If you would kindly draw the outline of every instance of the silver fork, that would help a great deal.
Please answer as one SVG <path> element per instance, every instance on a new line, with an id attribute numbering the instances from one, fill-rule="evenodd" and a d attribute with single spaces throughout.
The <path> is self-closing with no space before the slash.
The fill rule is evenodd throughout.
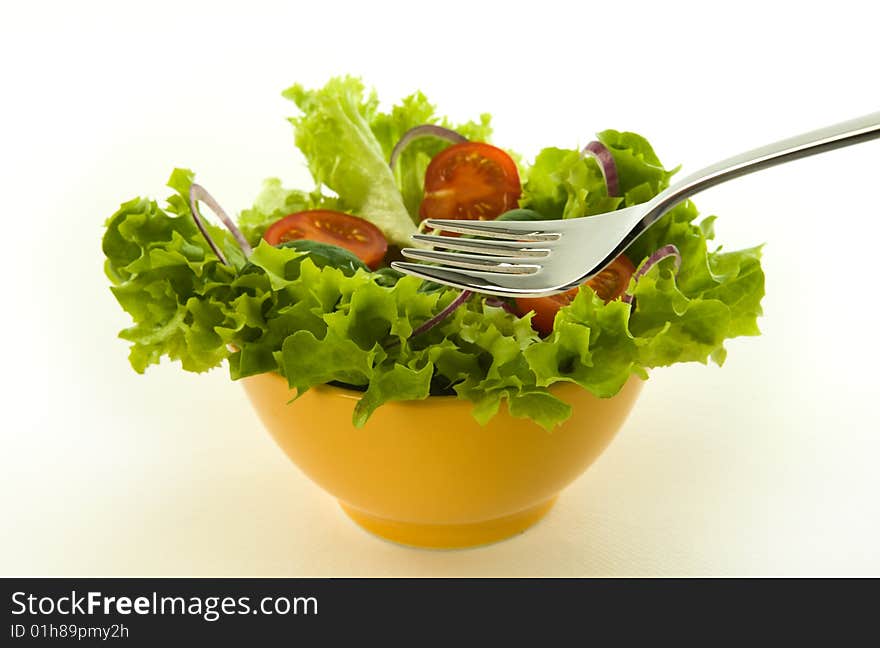
<path id="1" fill-rule="evenodd" d="M 392 262 L 393 268 L 424 279 L 466 290 L 501 296 L 541 296 L 555 294 L 579 285 L 600 272 L 663 215 L 679 203 L 699 192 L 729 180 L 766 168 L 815 154 L 880 137 L 880 116 L 879 112 L 766 145 L 724 160 L 699 171 L 663 191 L 648 202 L 607 213 L 577 219 L 518 222 L 427 219 L 427 228 L 478 237 L 462 238 L 424 234 L 413 235 L 413 240 L 431 245 L 431 249 L 405 248 L 401 252 L 405 257 L 428 263 Z"/>

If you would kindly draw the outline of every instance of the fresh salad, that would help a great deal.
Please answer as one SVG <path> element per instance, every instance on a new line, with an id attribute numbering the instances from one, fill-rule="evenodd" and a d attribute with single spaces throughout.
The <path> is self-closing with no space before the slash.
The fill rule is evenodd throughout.
<path id="1" fill-rule="evenodd" d="M 553 384 L 570 381 L 600 397 L 613 397 L 632 374 L 646 379 L 650 368 L 690 361 L 724 363 L 726 339 L 759 333 L 757 322 L 765 289 L 759 247 L 725 252 L 713 245 L 715 216 L 700 219 L 692 202 L 681 203 L 653 226 L 603 272 L 578 288 L 551 297 L 512 300 L 467 293 L 400 274 L 388 266 L 426 218 L 517 219 L 584 218 L 648 200 L 668 185 L 671 176 L 647 141 L 636 133 L 605 130 L 582 149 L 545 148 L 529 163 L 505 147 L 492 146 L 489 114 L 461 124 L 450 123 L 419 91 L 383 112 L 376 96 L 358 78 L 340 77 L 315 90 L 296 85 L 283 92 L 300 110 L 291 120 L 297 145 L 307 161 L 315 185 L 307 190 L 287 189 L 279 179 L 267 179 L 252 208 L 243 210 L 229 229 L 204 223 L 204 236 L 189 206 L 194 173 L 175 168 L 167 184 L 173 192 L 164 206 L 143 196 L 124 203 L 107 221 L 102 246 L 114 296 L 134 322 L 119 335 L 131 343 L 129 362 L 139 373 L 165 356 L 198 373 L 227 363 L 233 380 L 270 371 L 282 375 L 298 396 L 316 385 L 331 384 L 362 391 L 352 422 L 359 428 L 382 403 L 444 395 L 472 401 L 475 420 L 485 424 L 505 400 L 512 416 L 530 418 L 548 430 L 568 419 L 572 408 L 554 394 Z"/>

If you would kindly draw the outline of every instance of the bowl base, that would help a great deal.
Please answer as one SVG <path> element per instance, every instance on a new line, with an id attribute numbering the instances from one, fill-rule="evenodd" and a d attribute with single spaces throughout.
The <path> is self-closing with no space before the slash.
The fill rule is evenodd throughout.
<path id="1" fill-rule="evenodd" d="M 557 499 L 555 495 L 545 502 L 511 515 L 476 523 L 447 525 L 441 524 L 425 524 L 411 523 L 379 518 L 353 508 L 340 501 L 341 508 L 353 521 L 368 532 L 395 543 L 415 547 L 437 549 L 453 549 L 480 546 L 500 541 L 520 533 L 535 524 L 547 514 Z"/>

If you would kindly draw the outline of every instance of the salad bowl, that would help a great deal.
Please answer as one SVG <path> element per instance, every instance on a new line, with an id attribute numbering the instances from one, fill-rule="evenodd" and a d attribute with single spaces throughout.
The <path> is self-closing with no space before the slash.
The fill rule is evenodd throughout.
<path id="1" fill-rule="evenodd" d="M 167 357 L 194 373 L 226 365 L 231 379 L 240 381 L 272 436 L 298 468 L 339 501 L 353 521 L 379 536 L 402 544 L 439 548 L 467 547 L 493 542 L 523 531 L 547 513 L 558 494 L 598 457 L 622 425 L 651 369 L 687 362 L 724 364 L 727 339 L 758 335 L 764 286 L 761 246 L 730 251 L 715 243 L 715 216 L 702 217 L 692 201 L 678 202 L 593 277 L 560 293 L 528 290 L 487 297 L 482 288 L 459 290 L 395 270 L 406 249 L 417 258 L 499 270 L 498 259 L 518 286 L 524 266 L 543 267 L 566 243 L 549 228 L 618 222 L 626 232 L 632 210 L 646 208 L 669 187 L 676 168 L 666 168 L 647 139 L 631 131 L 603 130 L 583 148 L 544 147 L 528 162 L 514 151 L 491 143 L 490 116 L 456 124 L 440 114 L 420 91 L 404 98 L 388 112 L 380 110 L 376 94 L 355 77 L 336 77 L 314 90 L 295 83 L 283 93 L 295 103 L 294 139 L 314 181 L 311 189 L 289 188 L 279 178 L 268 178 L 252 206 L 231 219 L 187 168 L 175 168 L 167 183 L 172 192 L 163 205 L 146 195 L 129 199 L 107 221 L 101 247 L 113 295 L 133 322 L 118 335 L 131 343 L 128 362 L 139 374 Z M 515 232 L 513 237 L 438 236 L 431 223 L 450 233 Z M 211 210 L 224 227 L 210 223 L 200 214 L 200 203 Z M 409 248 L 416 241 L 453 252 Z M 520 257 L 545 261 L 520 264 Z"/>
<path id="2" fill-rule="evenodd" d="M 549 433 L 529 419 L 513 418 L 505 407 L 483 427 L 471 415 L 472 403 L 450 396 L 432 396 L 422 401 L 386 403 L 360 430 L 352 427 L 352 412 L 362 392 L 326 385 L 311 388 L 290 407 L 291 392 L 285 379 L 276 373 L 265 373 L 242 379 L 243 386 L 259 417 L 282 450 L 308 477 L 338 500 L 344 512 L 366 531 L 400 544 L 440 549 L 469 547 L 495 542 L 520 533 L 541 519 L 551 508 L 561 490 L 582 474 L 609 444 L 626 419 L 642 387 L 642 380 L 633 376 L 615 397 L 601 399 L 573 384 L 558 384 L 551 391 L 572 406 L 572 417 Z"/>

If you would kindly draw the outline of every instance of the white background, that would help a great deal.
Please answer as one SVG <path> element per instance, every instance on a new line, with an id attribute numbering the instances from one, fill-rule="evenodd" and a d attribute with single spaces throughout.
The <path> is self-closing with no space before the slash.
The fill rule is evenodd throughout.
<path id="1" fill-rule="evenodd" d="M 455 120 L 490 111 L 495 117 L 495 142 L 531 156 L 543 146 L 583 144 L 602 128 L 635 130 L 648 136 L 667 165 L 683 164 L 685 172 L 767 141 L 880 109 L 875 3 L 704 3 L 703 9 L 675 3 L 562 3 L 546 1 L 525 3 L 434 3 L 431 10 L 375 3 L 234 3 L 236 10 L 181 2 L 119 3 L 4 3 L 0 16 L 0 166 L 3 201 L 2 389 L 0 468 L 0 575 L 205 575 L 378 576 L 393 575 L 880 575 L 880 448 L 877 250 L 880 233 L 880 141 L 766 171 L 705 193 L 696 202 L 706 214 L 719 213 L 718 238 L 728 248 L 766 242 L 767 293 L 762 338 L 735 340 L 724 369 L 689 364 L 655 372 L 620 436 L 542 523 L 516 539 L 473 551 L 433 552 L 401 548 L 366 535 L 341 514 L 334 501 L 306 480 L 274 446 L 225 369 L 197 377 L 167 363 L 139 377 L 127 367 L 127 346 L 114 336 L 128 321 L 107 290 L 100 249 L 102 223 L 122 201 L 142 193 L 164 199 L 163 184 L 173 166 L 189 166 L 229 211 L 248 206 L 266 175 L 310 187 L 285 119 L 293 110 L 279 92 L 292 83 L 320 84 L 334 73 L 360 73 L 388 102 L 420 87 Z"/>

